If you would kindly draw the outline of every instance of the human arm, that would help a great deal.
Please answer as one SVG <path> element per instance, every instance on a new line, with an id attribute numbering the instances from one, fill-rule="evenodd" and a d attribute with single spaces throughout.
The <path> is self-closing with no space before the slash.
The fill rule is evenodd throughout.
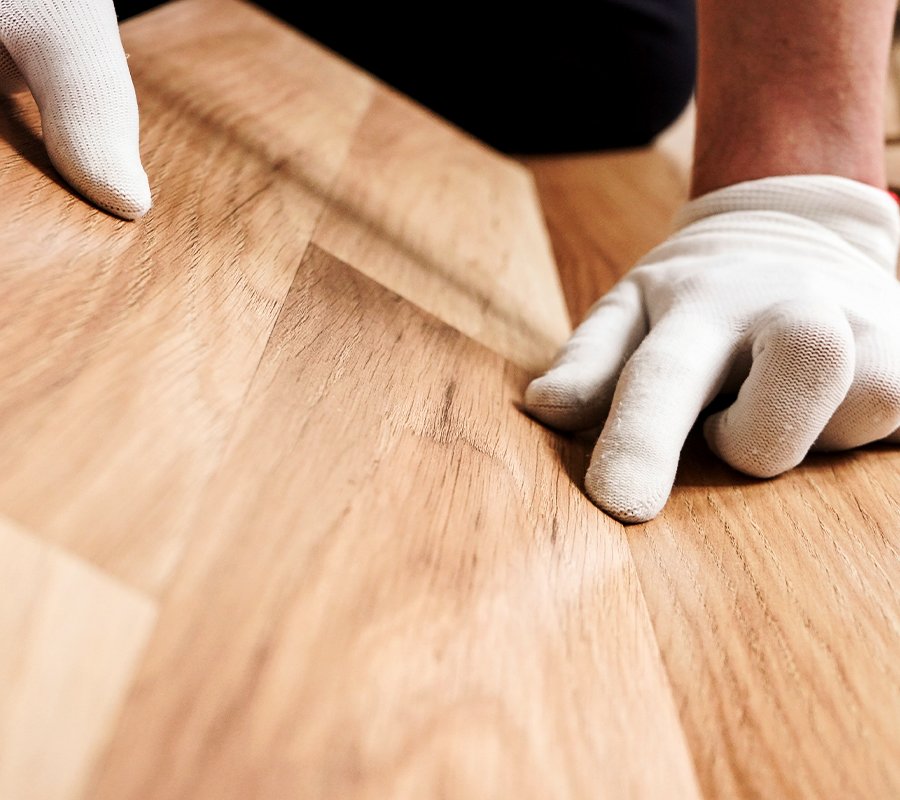
<path id="1" fill-rule="evenodd" d="M 786 3 L 781 0 L 698 0 L 699 52 L 697 94 L 697 131 L 691 195 L 695 197 L 739 182 L 778 175 L 801 174 L 839 175 L 881 188 L 885 187 L 883 134 L 885 81 L 896 0 L 805 0 L 801 3 Z"/>

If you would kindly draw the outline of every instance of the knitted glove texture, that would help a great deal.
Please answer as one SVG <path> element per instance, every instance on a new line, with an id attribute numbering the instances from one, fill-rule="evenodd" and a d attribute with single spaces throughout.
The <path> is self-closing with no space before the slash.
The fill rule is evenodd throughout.
<path id="1" fill-rule="evenodd" d="M 45 147 L 54 166 L 73 188 L 100 207 L 125 219 L 135 219 L 146 213 L 151 204 L 149 185 L 140 161 L 137 101 L 121 42 L 112 0 L 0 0 L 0 92 L 8 94 L 28 86 L 40 110 Z"/>
<path id="2" fill-rule="evenodd" d="M 528 410 L 545 423 L 566 430 L 590 429 L 605 421 L 584 482 L 587 493 L 604 510 L 623 521 L 644 522 L 660 512 L 671 491 L 683 442 L 703 408 L 720 392 L 738 392 L 733 405 L 705 420 L 704 433 L 710 448 L 733 467 L 755 477 L 773 477 L 797 465 L 811 449 L 844 450 L 882 439 L 900 441 L 900 291 L 896 276 L 900 218 L 895 200 L 876 188 L 839 177 L 814 175 L 773 177 L 739 184 L 700 197 L 681 209 L 674 234 L 645 258 L 590 310 L 546 374 L 530 383 L 525 397 Z"/>

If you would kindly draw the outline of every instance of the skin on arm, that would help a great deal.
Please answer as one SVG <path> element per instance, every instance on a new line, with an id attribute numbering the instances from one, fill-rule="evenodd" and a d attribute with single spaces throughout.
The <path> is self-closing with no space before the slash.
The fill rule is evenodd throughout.
<path id="1" fill-rule="evenodd" d="M 884 189 L 884 93 L 896 0 L 815 0 L 698 0 L 699 52 L 697 92 L 697 132 L 691 197 L 740 182 L 776 175 L 803 174 L 840 175 Z"/>

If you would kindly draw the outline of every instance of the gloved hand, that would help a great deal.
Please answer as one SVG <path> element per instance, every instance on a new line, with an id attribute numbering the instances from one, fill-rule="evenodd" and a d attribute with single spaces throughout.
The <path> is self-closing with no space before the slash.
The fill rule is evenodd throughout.
<path id="1" fill-rule="evenodd" d="M 137 102 L 123 50 L 112 0 L 0 0 L 0 93 L 10 93 L 23 88 L 23 80 L 32 91 L 40 111 L 45 145 L 53 165 L 73 188 L 105 210 L 126 219 L 135 219 L 147 212 L 151 204 L 149 185 L 140 161 Z"/>
<path id="2" fill-rule="evenodd" d="M 702 409 L 720 392 L 740 389 L 733 405 L 705 420 L 704 435 L 713 451 L 736 469 L 757 477 L 773 477 L 797 465 L 811 448 L 839 451 L 897 435 L 900 424 L 900 288 L 895 277 L 900 221 L 897 205 L 890 195 L 870 186 L 834 176 L 786 176 L 746 182 L 709 193 L 685 205 L 676 222 L 676 233 L 646 257 L 592 308 L 546 374 L 530 383 L 525 398 L 528 411 L 549 425 L 568 430 L 593 428 L 606 419 L 585 479 L 586 492 L 605 511 L 623 521 L 640 522 L 653 518 L 668 500 L 684 440 Z"/>

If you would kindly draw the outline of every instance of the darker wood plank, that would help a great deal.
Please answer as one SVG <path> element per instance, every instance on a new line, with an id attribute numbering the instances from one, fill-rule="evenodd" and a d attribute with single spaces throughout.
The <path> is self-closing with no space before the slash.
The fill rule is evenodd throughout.
<path id="1" fill-rule="evenodd" d="M 573 324 L 580 322 L 593 302 L 598 298 L 642 256 L 666 237 L 672 218 L 686 195 L 684 175 L 663 154 L 652 150 L 611 153 L 529 158 L 524 162 L 533 172 L 547 224 L 567 305 Z"/>
<path id="2" fill-rule="evenodd" d="M 768 482 L 744 477 L 713 457 L 695 429 L 684 452 L 672 497 L 659 519 L 629 529 L 628 538 L 704 793 L 710 797 L 760 798 L 893 797 L 900 795 L 900 668 L 895 654 L 900 651 L 900 451 L 884 447 L 811 458 L 792 472 Z M 570 307 L 576 318 L 651 246 L 663 239 L 682 194 L 666 177 L 662 153 L 650 152 L 533 162 Z"/>

